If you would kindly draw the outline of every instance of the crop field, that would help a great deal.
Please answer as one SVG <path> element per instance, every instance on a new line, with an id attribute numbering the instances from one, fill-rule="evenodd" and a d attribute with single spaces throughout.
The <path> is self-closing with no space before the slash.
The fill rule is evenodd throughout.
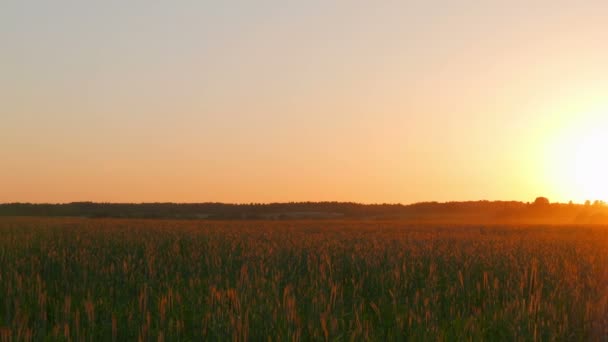
<path id="1" fill-rule="evenodd" d="M 363 340 L 508 340 L 537 341 L 602 339 L 606 336 L 608 285 L 608 227 L 598 226 L 416 225 L 398 221 L 194 221 L 92 219 L 1 218 L 0 223 L 0 341 L 44 340 L 91 341 L 301 340 L 338 341 Z"/>

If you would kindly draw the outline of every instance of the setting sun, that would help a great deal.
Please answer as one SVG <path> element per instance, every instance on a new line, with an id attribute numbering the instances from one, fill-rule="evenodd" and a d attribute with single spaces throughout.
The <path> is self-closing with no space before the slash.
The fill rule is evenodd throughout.
<path id="1" fill-rule="evenodd" d="M 591 111 L 577 115 L 573 120 L 563 126 L 551 147 L 551 160 L 549 164 L 549 171 L 552 175 L 553 187 L 557 188 L 556 191 L 578 202 L 604 200 L 608 199 L 608 160 L 605 155 L 608 148 L 608 108 Z"/>

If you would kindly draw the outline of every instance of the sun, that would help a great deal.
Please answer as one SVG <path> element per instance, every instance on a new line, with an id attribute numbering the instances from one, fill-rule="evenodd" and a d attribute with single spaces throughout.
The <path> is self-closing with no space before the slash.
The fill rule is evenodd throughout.
<path id="1" fill-rule="evenodd" d="M 605 199 L 608 194 L 608 126 L 603 127 L 596 127 L 580 138 L 580 141 L 576 144 L 572 167 L 573 171 L 574 184 L 579 190 L 581 194 L 585 195 L 587 199 L 593 200 L 598 199 Z"/>
<path id="2" fill-rule="evenodd" d="M 575 118 L 568 125 L 564 125 L 561 132 L 552 147 L 550 167 L 555 185 L 563 195 L 579 202 L 587 200 L 608 200 L 608 108 Z"/>

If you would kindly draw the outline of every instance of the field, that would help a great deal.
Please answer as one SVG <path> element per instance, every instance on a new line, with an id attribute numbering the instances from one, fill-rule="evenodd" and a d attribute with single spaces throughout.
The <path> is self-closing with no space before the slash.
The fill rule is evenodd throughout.
<path id="1" fill-rule="evenodd" d="M 601 226 L 546 226 L 414 225 L 396 221 L 171 221 L 157 220 L 2 218 L 0 222 L 0 341 L 43 340 L 107 341 L 142 340 L 422 340 L 579 340 L 600 339 L 606 336 L 608 277 L 608 229 Z"/>

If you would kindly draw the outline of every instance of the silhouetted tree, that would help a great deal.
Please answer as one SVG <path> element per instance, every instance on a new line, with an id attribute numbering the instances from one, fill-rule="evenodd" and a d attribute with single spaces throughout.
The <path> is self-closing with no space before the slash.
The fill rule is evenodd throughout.
<path id="1" fill-rule="evenodd" d="M 542 206 L 549 205 L 550 203 L 549 199 L 545 197 L 537 197 L 534 202 L 533 204 L 536 206 Z"/>

